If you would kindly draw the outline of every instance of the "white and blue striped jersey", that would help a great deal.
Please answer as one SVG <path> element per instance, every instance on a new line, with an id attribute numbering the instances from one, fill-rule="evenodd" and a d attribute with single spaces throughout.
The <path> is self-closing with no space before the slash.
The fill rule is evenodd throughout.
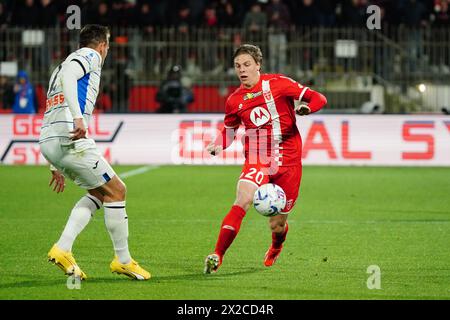
<path id="1" fill-rule="evenodd" d="M 64 62 L 57 67 L 53 72 L 51 76 L 47 93 L 46 111 L 45 111 L 39 142 L 54 138 L 67 137 L 71 137 L 69 132 L 73 130 L 73 117 L 63 93 L 62 80 L 62 72 L 71 62 L 79 63 L 85 75 L 77 80 L 77 85 L 76 92 L 81 113 L 87 129 L 93 112 L 99 89 L 102 61 L 101 55 L 95 50 L 87 47 L 83 47 L 69 55 Z"/>

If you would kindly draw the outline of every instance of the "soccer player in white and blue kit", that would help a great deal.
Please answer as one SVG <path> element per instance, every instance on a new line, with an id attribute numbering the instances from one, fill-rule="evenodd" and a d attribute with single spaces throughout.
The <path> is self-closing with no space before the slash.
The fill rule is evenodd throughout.
<path id="1" fill-rule="evenodd" d="M 77 264 L 72 254 L 72 246 L 76 238 L 89 222 L 95 211 L 104 206 L 105 224 L 113 243 L 115 256 L 110 266 L 112 272 L 123 274 L 133 279 L 146 280 L 150 278 L 150 273 L 145 270 L 131 257 L 128 247 L 128 219 L 125 208 L 126 186 L 98 150 L 94 140 L 86 137 L 88 124 L 93 112 L 99 89 L 101 69 L 108 52 L 110 32 L 108 28 L 100 25 L 86 25 L 80 32 L 79 49 L 72 53 L 52 73 L 47 94 L 47 104 L 39 141 L 42 155 L 50 162 L 52 177 L 50 184 L 57 193 L 64 191 L 65 176 L 69 178 L 79 186 L 87 190 L 87 194 L 80 199 L 73 208 L 69 219 L 61 236 L 48 253 L 48 258 L 68 275 L 74 275 L 84 280 L 87 276 Z"/>

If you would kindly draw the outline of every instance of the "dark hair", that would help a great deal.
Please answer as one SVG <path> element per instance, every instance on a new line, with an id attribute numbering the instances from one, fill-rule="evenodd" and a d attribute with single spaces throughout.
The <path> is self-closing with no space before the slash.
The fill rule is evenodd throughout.
<path id="1" fill-rule="evenodd" d="M 103 42 L 107 42 L 108 38 L 110 34 L 109 28 L 105 26 L 94 24 L 89 24 L 84 26 L 80 32 L 79 38 L 79 42 L 80 48 L 85 47 L 95 47 L 99 44 Z"/>
<path id="2" fill-rule="evenodd" d="M 238 56 L 242 54 L 248 54 L 253 57 L 256 63 L 262 64 L 263 57 L 261 49 L 257 46 L 249 44 L 244 44 L 235 50 L 233 57 L 233 61 Z"/>

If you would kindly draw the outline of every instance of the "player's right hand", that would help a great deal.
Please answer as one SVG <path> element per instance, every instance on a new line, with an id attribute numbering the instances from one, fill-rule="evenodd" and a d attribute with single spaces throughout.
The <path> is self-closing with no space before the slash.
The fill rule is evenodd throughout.
<path id="1" fill-rule="evenodd" d="M 215 156 L 219 154 L 223 150 L 222 146 L 217 146 L 213 143 L 215 142 L 211 142 L 206 148 L 207 152 L 212 155 Z"/>
<path id="2" fill-rule="evenodd" d="M 71 136 L 70 140 L 75 141 L 84 138 L 86 138 L 86 128 L 84 125 L 83 118 L 76 118 L 78 119 L 74 119 L 74 130 L 70 132 Z"/>
<path id="3" fill-rule="evenodd" d="M 51 170 L 52 176 L 51 181 L 50 179 L 49 187 L 51 187 L 54 182 L 53 191 L 55 191 L 57 193 L 63 192 L 65 187 L 65 178 L 63 174 L 58 170 Z"/>
<path id="4" fill-rule="evenodd" d="M 297 115 L 298 115 L 302 116 L 307 115 L 311 113 L 311 111 L 308 105 L 304 104 L 298 104 L 300 105 L 296 105 L 294 109 Z"/>

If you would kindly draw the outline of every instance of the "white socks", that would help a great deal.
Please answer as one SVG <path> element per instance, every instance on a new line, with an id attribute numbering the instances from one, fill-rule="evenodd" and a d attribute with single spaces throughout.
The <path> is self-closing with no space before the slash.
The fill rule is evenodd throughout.
<path id="1" fill-rule="evenodd" d="M 60 238 L 57 243 L 57 246 L 64 251 L 71 252 L 72 250 L 72 246 L 76 238 L 82 230 L 86 227 L 95 211 L 101 207 L 102 205 L 101 201 L 95 197 L 89 194 L 87 194 L 80 199 L 76 204 L 72 210 L 71 214 L 63 232 Z"/>
<path id="2" fill-rule="evenodd" d="M 127 264 L 131 262 L 131 258 L 128 247 L 128 219 L 125 207 L 125 201 L 104 203 L 104 210 L 105 224 L 113 243 L 115 252 L 118 257 L 119 262 L 123 264 Z M 74 241 L 79 234 L 87 225 L 96 210 L 101 208 L 102 204 L 100 200 L 88 193 L 80 199 L 73 208 L 70 216 L 63 232 L 60 238 L 56 244 L 63 251 L 71 252 Z"/>
<path id="3" fill-rule="evenodd" d="M 126 201 L 116 202 L 104 203 L 104 210 L 105 224 L 110 236 L 113 243 L 115 252 L 118 257 L 119 262 L 123 264 L 127 264 L 131 261 L 131 257 L 128 248 L 128 218 L 126 212 L 125 205 Z"/>

